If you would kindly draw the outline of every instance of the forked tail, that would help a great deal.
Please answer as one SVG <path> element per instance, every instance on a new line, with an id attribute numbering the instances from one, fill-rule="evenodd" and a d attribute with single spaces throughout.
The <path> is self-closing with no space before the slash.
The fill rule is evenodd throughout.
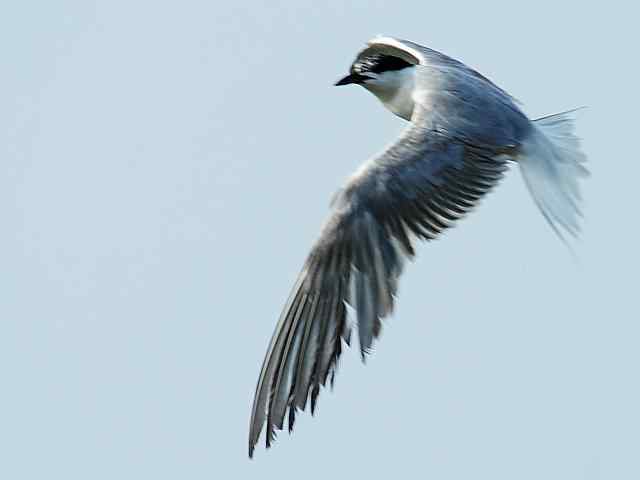
<path id="1" fill-rule="evenodd" d="M 533 128 L 529 137 L 523 142 L 518 160 L 524 180 L 536 204 L 549 224 L 560 238 L 566 243 L 565 232 L 576 238 L 580 232 L 581 208 L 582 200 L 579 181 L 590 175 L 585 166 L 586 157 L 580 149 L 580 142 L 574 133 L 573 110 L 536 119 L 532 122 Z"/>

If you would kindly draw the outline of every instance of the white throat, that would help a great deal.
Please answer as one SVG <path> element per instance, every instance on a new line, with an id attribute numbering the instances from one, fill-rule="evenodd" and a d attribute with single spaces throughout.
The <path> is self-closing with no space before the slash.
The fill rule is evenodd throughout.
<path id="1" fill-rule="evenodd" d="M 377 96 L 386 108 L 395 114 L 406 120 L 410 120 L 413 112 L 414 104 L 415 71 L 415 67 L 408 67 L 400 70 L 383 72 L 375 79 L 367 81 L 363 86 Z"/>

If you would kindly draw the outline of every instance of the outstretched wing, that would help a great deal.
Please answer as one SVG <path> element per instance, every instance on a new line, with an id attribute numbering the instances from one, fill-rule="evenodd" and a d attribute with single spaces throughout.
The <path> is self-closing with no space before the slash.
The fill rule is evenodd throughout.
<path id="1" fill-rule="evenodd" d="M 501 105 L 478 79 L 448 78 L 452 72 L 444 72 L 436 90 L 425 84 L 410 126 L 396 142 L 361 168 L 338 194 L 333 204 L 333 211 L 304 265 L 278 323 L 263 364 L 255 394 L 249 434 L 249 457 L 252 455 L 263 425 L 267 423 L 266 444 L 270 446 L 277 430 L 281 430 L 288 411 L 288 426 L 292 429 L 297 410 L 304 410 L 309 399 L 313 413 L 321 386 L 332 380 L 344 344 L 349 344 L 350 336 L 346 305 L 352 306 L 357 313 L 357 332 L 362 356 L 369 352 L 381 329 L 381 321 L 391 313 L 404 260 L 414 255 L 414 238 L 432 239 L 471 209 L 503 176 L 509 152 L 517 146 L 520 126 L 514 118 L 519 112 Z"/>

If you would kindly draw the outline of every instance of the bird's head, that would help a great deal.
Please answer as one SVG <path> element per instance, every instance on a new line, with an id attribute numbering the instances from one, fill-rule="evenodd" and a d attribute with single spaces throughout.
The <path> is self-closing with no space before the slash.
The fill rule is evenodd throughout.
<path id="1" fill-rule="evenodd" d="M 350 68 L 350 73 L 334 84 L 337 86 L 356 84 L 361 85 L 367 88 L 374 87 L 393 87 L 397 84 L 399 79 L 403 77 L 407 69 L 411 69 L 415 65 L 400 57 L 382 53 L 372 53 L 367 55 L 358 57 L 353 63 Z"/>
<path id="2" fill-rule="evenodd" d="M 359 53 L 351 65 L 349 74 L 334 84 L 337 86 L 355 84 L 360 85 L 372 93 L 391 111 L 402 118 L 407 120 L 411 118 L 414 105 L 413 95 L 415 82 L 415 72 L 418 60 L 413 54 L 394 45 L 375 43 L 371 43 Z"/>

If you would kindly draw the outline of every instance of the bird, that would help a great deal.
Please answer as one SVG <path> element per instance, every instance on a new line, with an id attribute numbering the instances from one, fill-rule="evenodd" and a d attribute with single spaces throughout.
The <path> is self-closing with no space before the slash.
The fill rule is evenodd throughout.
<path id="1" fill-rule="evenodd" d="M 363 362 L 382 330 L 382 321 L 393 312 L 404 264 L 415 256 L 416 240 L 433 240 L 467 214 L 501 179 L 510 165 L 517 164 L 532 198 L 549 225 L 561 239 L 579 236 L 582 213 L 581 180 L 587 177 L 586 158 L 575 135 L 573 110 L 530 120 L 513 97 L 482 74 L 455 59 L 430 48 L 399 38 L 379 36 L 369 41 L 352 63 L 348 74 L 334 85 L 360 85 L 377 97 L 386 108 L 409 123 L 396 141 L 361 165 L 332 198 L 331 211 L 296 280 L 272 336 L 258 377 L 249 426 L 249 458 L 253 457 L 262 429 L 266 426 L 266 448 L 270 447 L 286 419 L 291 433 L 297 413 L 309 405 L 313 415 L 319 393 L 327 384 L 333 386 L 338 360 L 356 330 Z M 347 307 L 353 308 L 355 320 L 351 320 Z"/>

